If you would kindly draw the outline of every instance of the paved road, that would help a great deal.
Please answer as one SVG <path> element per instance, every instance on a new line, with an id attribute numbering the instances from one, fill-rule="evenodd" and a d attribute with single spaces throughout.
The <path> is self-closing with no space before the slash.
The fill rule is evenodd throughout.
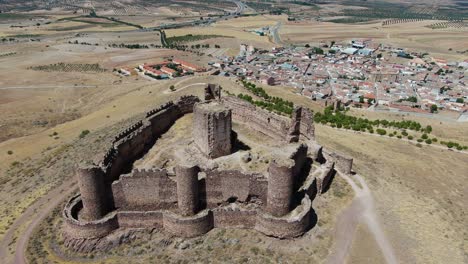
<path id="1" fill-rule="evenodd" d="M 279 45 L 283 45 L 284 46 L 285 44 L 281 39 L 279 32 L 280 27 L 282 26 L 282 22 L 280 21 L 278 21 L 276 25 L 271 28 L 270 31 L 272 36 L 273 42 Z"/>

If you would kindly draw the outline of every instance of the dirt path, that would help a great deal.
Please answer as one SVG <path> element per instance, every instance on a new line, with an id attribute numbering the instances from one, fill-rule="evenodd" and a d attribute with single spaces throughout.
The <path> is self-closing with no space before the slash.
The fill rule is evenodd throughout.
<path id="1" fill-rule="evenodd" d="M 340 214 L 335 233 L 336 244 L 327 260 L 327 263 L 345 263 L 353 242 L 357 226 L 360 222 L 364 222 L 373 236 L 379 247 L 385 259 L 388 264 L 396 264 L 398 261 L 394 253 L 393 249 L 380 225 L 375 209 L 373 198 L 369 188 L 363 178 L 357 174 L 352 177 L 340 173 L 340 176 L 344 178 L 351 186 L 355 193 L 355 197 L 351 205 Z"/>
<path id="2" fill-rule="evenodd" d="M 176 90 L 175 91 L 171 91 L 170 89 L 163 91 L 163 94 L 168 94 L 180 91 L 190 87 L 196 86 L 200 86 L 208 84 L 206 83 L 193 83 L 195 84 L 190 84 L 180 88 L 176 88 Z"/>
<path id="3" fill-rule="evenodd" d="M 26 264 L 25 252 L 30 238 L 35 229 L 54 208 L 60 204 L 63 200 L 77 189 L 75 179 L 70 179 L 59 186 L 55 188 L 46 195 L 39 199 L 32 205 L 18 218 L 15 221 L 8 230 L 0 244 L 0 259 L 3 263 Z M 15 231 L 22 227 L 27 223 L 27 228 L 21 232 L 15 240 Z M 9 245 L 15 245 L 14 255 L 14 259 L 11 259 L 12 256 L 8 250 Z"/>

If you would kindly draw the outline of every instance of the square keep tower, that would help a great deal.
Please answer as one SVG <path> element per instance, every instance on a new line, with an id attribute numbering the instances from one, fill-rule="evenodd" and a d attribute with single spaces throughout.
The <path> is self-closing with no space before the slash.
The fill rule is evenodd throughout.
<path id="1" fill-rule="evenodd" d="M 202 153 L 211 158 L 216 158 L 231 154 L 232 148 L 231 136 L 232 122 L 231 110 L 216 102 L 208 102 L 206 103 L 197 103 L 194 107 L 193 130 L 193 135 L 194 141 Z"/>

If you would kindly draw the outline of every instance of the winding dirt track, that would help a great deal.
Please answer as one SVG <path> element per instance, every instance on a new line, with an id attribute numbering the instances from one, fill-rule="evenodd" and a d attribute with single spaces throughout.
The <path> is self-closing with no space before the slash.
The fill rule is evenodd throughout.
<path id="1" fill-rule="evenodd" d="M 77 190 L 75 179 L 71 179 L 66 181 L 59 186 L 55 188 L 46 195 L 39 199 L 32 205 L 18 218 L 15 221 L 10 227 L 0 244 L 0 260 L 4 263 L 10 262 L 16 264 L 23 264 L 27 263 L 25 256 L 25 252 L 30 238 L 34 230 L 55 207 L 59 205 L 64 199 Z M 22 226 L 27 224 L 27 228 L 19 234 L 16 240 L 14 240 L 15 231 L 22 227 Z M 10 244 L 15 245 L 14 253 L 14 258 L 11 260 L 11 254 L 7 251 Z"/>
<path id="2" fill-rule="evenodd" d="M 347 181 L 351 186 L 355 193 L 355 197 L 350 206 L 341 213 L 337 222 L 335 232 L 335 241 L 337 241 L 332 251 L 327 260 L 327 263 L 345 263 L 350 251 L 357 228 L 357 226 L 360 222 L 364 222 L 373 236 L 379 247 L 385 259 L 388 264 L 395 264 L 399 263 L 395 255 L 392 247 L 379 223 L 375 209 L 373 197 L 368 186 L 362 177 L 357 174 L 352 177 L 340 173 L 339 175 Z"/>

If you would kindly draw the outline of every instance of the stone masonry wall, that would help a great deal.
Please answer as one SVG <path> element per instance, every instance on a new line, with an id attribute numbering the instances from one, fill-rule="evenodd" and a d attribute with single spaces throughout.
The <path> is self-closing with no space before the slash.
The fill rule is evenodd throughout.
<path id="1" fill-rule="evenodd" d="M 255 211 L 239 210 L 230 210 L 223 208 L 218 208 L 213 210 L 214 227 L 219 228 L 243 228 L 247 229 L 247 228 L 251 229 L 255 227 L 256 222 L 257 212 Z"/>
<path id="2" fill-rule="evenodd" d="M 226 96 L 221 98 L 221 102 L 232 110 L 232 116 L 233 120 L 239 122 L 247 124 L 253 129 L 279 140 L 286 141 L 290 127 L 290 119 L 286 117 L 278 115 L 257 107 L 241 99 L 231 96 Z"/>
<path id="3" fill-rule="evenodd" d="M 343 173 L 348 174 L 352 173 L 353 158 L 338 152 L 332 152 L 325 149 L 322 150 L 323 154 L 325 158 L 325 159 L 334 161 L 336 169 Z"/>
<path id="4" fill-rule="evenodd" d="M 230 198 L 235 198 L 239 201 L 243 202 L 247 201 L 249 197 L 253 196 L 257 197 L 262 201 L 266 201 L 266 179 L 262 176 L 258 174 L 248 174 L 235 170 L 220 171 L 216 170 L 205 171 L 206 175 L 205 183 L 206 185 L 206 194 L 207 204 L 212 206 L 226 201 Z"/>
<path id="5" fill-rule="evenodd" d="M 231 110 L 220 104 L 215 102 L 209 103 L 197 103 L 194 107 L 193 130 L 193 138 L 197 146 L 201 152 L 210 158 L 216 158 L 231 154 L 232 147 L 231 136 L 232 127 Z"/>
<path id="6" fill-rule="evenodd" d="M 169 212 L 166 212 L 163 217 L 163 222 L 164 230 L 170 234 L 181 237 L 195 237 L 206 233 L 213 228 L 213 216 L 210 210 L 205 210 L 193 216 L 187 217 L 180 216 Z"/>
<path id="7" fill-rule="evenodd" d="M 310 213 L 312 208 L 312 204 L 310 198 L 306 195 L 303 199 L 301 205 L 295 209 L 299 211 L 292 216 L 279 217 L 275 217 L 265 213 L 261 213 L 257 215 L 257 220 L 255 228 L 258 231 L 266 235 L 281 238 L 292 238 L 300 236 L 306 232 L 310 225 Z"/>
<path id="8" fill-rule="evenodd" d="M 174 208 L 177 202 L 176 189 L 176 182 L 169 178 L 166 170 L 153 169 L 151 170 L 135 170 L 130 174 L 122 175 L 120 179 L 112 184 L 112 188 L 114 195 L 115 203 L 115 207 L 120 210 L 125 211 L 129 210 L 133 211 L 138 210 L 157 210 L 167 208 Z"/>

